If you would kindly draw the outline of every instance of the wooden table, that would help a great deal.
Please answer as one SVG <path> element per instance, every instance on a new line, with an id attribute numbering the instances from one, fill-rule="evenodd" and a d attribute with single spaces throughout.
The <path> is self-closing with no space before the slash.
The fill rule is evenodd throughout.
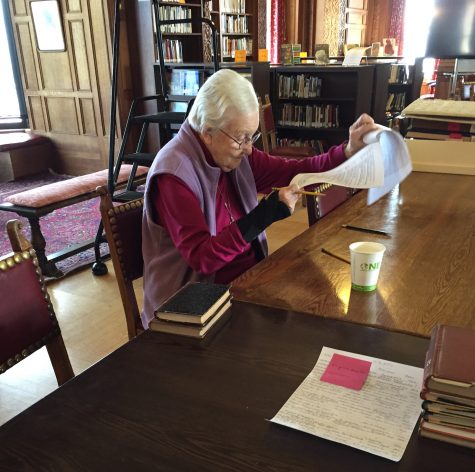
<path id="1" fill-rule="evenodd" d="M 475 176 L 422 173 L 413 172 L 400 186 L 371 206 L 366 206 L 366 191 L 362 191 L 232 283 L 232 293 L 236 299 L 278 308 L 293 310 L 428 337 L 433 326 L 438 323 L 453 324 L 475 328 Z M 377 290 L 368 294 L 351 290 L 350 265 L 321 252 L 324 248 L 349 258 L 349 244 L 356 241 L 375 241 L 383 243 L 386 247 Z M 391 233 L 388 237 L 342 229 L 342 224 L 381 229 Z"/>
<path id="2" fill-rule="evenodd" d="M 402 460 L 398 463 L 269 422 L 315 365 L 322 345 L 422 367 L 428 343 L 427 339 L 342 322 L 245 304 L 233 303 L 231 319 L 221 329 L 200 342 L 152 332 L 144 333 L 5 424 L 0 429 L 0 470 L 17 472 L 22 470 L 47 471 L 201 471 L 377 471 L 473 471 L 475 451 L 419 437 L 414 432 Z"/>

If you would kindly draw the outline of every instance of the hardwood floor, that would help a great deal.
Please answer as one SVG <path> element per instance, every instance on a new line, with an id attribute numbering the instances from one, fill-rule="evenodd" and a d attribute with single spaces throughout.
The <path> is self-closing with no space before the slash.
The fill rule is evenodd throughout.
<path id="1" fill-rule="evenodd" d="M 48 288 L 61 328 L 74 371 L 77 375 L 126 342 L 127 336 L 122 305 L 111 262 L 107 263 L 110 272 L 104 277 L 94 277 L 89 268 L 48 284 Z M 4 423 L 58 387 L 45 347 L 42 348 L 0 376 L 0 424 Z M 295 212 L 290 218 L 277 222 L 268 229 L 269 249 L 271 253 L 302 232 L 308 227 L 306 209 L 299 204 Z M 141 279 L 136 283 L 140 293 Z"/>

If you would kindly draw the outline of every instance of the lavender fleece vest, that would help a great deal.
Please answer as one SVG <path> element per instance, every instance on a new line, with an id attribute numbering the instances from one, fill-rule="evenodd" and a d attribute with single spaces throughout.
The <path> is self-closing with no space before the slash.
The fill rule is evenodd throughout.
<path id="1" fill-rule="evenodd" d="M 143 325 L 147 328 L 156 308 L 171 295 L 189 281 L 213 281 L 214 275 L 204 275 L 193 271 L 179 253 L 166 230 L 154 222 L 150 215 L 153 215 L 150 187 L 149 183 L 156 175 L 165 173 L 174 175 L 181 179 L 197 197 L 212 236 L 216 235 L 216 193 L 221 170 L 208 164 L 200 145 L 189 124 L 186 120 L 175 138 L 159 151 L 148 174 L 145 193 L 144 215 L 142 225 L 144 269 L 144 299 L 141 317 Z M 239 167 L 231 172 L 231 177 L 246 213 L 250 212 L 257 204 L 257 192 L 253 175 L 248 159 L 243 159 Z M 259 239 L 264 255 L 267 255 L 267 245 L 265 233 L 261 233 Z"/>

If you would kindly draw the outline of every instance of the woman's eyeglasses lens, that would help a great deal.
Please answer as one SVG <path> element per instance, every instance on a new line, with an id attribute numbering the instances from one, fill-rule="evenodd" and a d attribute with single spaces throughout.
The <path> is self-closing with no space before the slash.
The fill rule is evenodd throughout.
<path id="1" fill-rule="evenodd" d="M 246 137 L 241 141 L 239 141 L 235 138 L 220 128 L 218 128 L 220 131 L 237 144 L 240 149 L 244 143 L 244 145 L 253 144 L 260 138 L 261 134 L 260 132 L 256 132 L 252 137 Z"/>

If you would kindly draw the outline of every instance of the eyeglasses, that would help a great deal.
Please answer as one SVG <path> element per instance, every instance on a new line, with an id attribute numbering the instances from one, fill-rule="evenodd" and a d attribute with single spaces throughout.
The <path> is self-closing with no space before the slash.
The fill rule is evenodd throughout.
<path id="1" fill-rule="evenodd" d="M 243 144 L 247 145 L 249 144 L 253 144 L 260 138 L 261 134 L 260 132 L 256 132 L 253 136 L 249 137 L 244 137 L 243 141 L 238 141 L 237 139 L 226 132 L 223 129 L 219 128 L 218 129 L 229 138 L 235 142 L 239 147 L 240 150 Z"/>

